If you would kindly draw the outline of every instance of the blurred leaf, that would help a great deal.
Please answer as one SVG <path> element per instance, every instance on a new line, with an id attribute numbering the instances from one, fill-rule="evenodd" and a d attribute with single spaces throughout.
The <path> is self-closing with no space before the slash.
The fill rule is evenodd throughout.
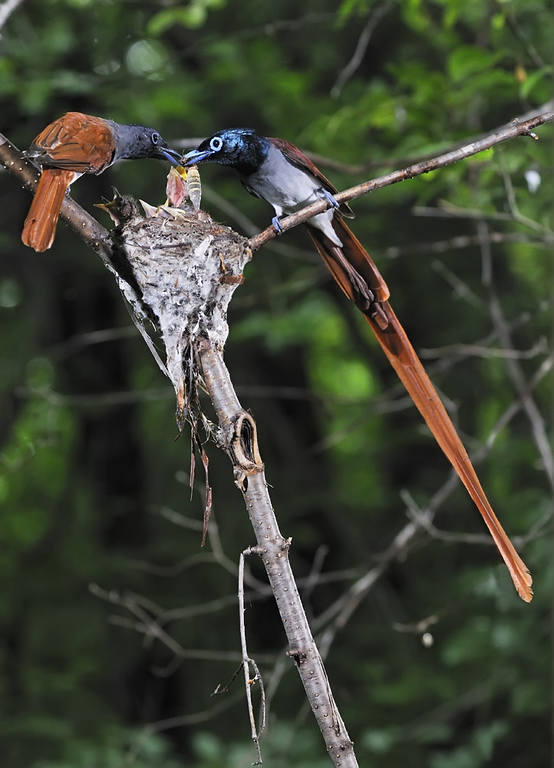
<path id="1" fill-rule="evenodd" d="M 503 54 L 500 52 L 490 52 L 483 49 L 472 46 L 461 46 L 450 54 L 448 62 L 448 70 L 452 79 L 459 82 L 475 74 L 481 74 L 491 71 L 496 63 L 502 58 Z"/>
<path id="2" fill-rule="evenodd" d="M 191 0 L 187 6 L 182 6 L 164 9 L 153 16 L 148 25 L 148 30 L 151 35 L 160 35 L 173 26 L 180 25 L 193 29 L 199 28 L 205 23 L 210 10 L 221 8 L 226 4 L 226 0 Z"/>
<path id="3" fill-rule="evenodd" d="M 527 99 L 533 94 L 539 101 L 543 98 L 542 94 L 532 92 L 538 90 L 538 86 L 544 83 L 545 86 L 545 91 L 550 88 L 551 84 L 552 66 L 545 66 L 528 75 L 521 85 L 520 91 L 522 98 Z M 548 75 L 550 78 L 550 82 L 545 83 L 544 82 Z"/>

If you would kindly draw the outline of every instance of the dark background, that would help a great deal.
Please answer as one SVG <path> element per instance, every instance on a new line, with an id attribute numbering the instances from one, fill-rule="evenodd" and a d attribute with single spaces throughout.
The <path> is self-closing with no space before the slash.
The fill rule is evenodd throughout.
<path id="1" fill-rule="evenodd" d="M 551 558 L 551 488 L 538 445 L 550 422 L 551 382 L 543 375 L 523 410 L 520 396 L 545 362 L 551 323 L 551 127 L 539 128 L 540 142 L 521 137 L 459 164 L 356 200 L 354 231 L 373 253 L 392 291 L 391 301 L 449 407 L 471 453 L 487 447 L 477 469 L 492 503 L 534 574 L 536 597 L 529 606 L 519 600 L 499 557 L 485 533 L 477 512 L 458 483 L 437 507 L 438 530 L 463 534 L 448 541 L 421 530 L 388 564 L 344 627 L 325 615 L 356 580 L 377 565 L 407 523 L 407 493 L 424 511 L 449 479 L 449 467 L 400 388 L 365 323 L 339 294 L 301 231 L 292 233 L 257 253 L 232 304 L 226 360 L 243 403 L 257 419 L 263 456 L 282 533 L 293 538 L 291 558 L 304 597 L 314 628 L 331 632 L 326 668 L 362 766 L 456 768 L 545 766 L 549 758 Z M 1 459 L 0 464 L 0 735 L 3 768 L 246 766 L 254 760 L 240 676 L 227 696 L 210 697 L 215 686 L 232 678 L 240 651 L 235 598 L 237 554 L 254 541 L 227 459 L 209 446 L 216 527 L 201 551 L 202 482 L 188 502 L 189 443 L 176 435 L 173 392 L 134 330 L 111 276 L 63 223 L 51 252 L 34 254 L 18 239 L 30 198 L 7 173 L 0 174 Z M 22 148 L 49 122 L 69 109 L 155 126 L 171 142 L 209 135 L 220 127 L 247 126 L 285 138 L 330 160 L 317 162 L 340 189 L 490 129 L 543 104 L 551 94 L 549 9 L 545 2 L 324 2 L 193 0 L 187 3 L 92 0 L 24 0 L 0 32 L 1 130 Z M 250 653 L 258 660 L 271 694 L 269 729 L 262 747 L 268 766 L 328 766 L 320 736 L 305 706 L 273 601 L 253 589 L 247 612 Z M 75 184 L 74 198 L 108 224 L 92 204 L 110 196 L 111 185 L 156 204 L 163 200 L 166 168 L 159 162 L 127 163 Z M 269 224 L 271 208 L 245 194 L 227 170 L 203 168 L 204 204 L 213 216 L 244 231 L 238 212 L 250 218 L 254 231 Z M 354 74 L 336 88 L 365 25 L 382 14 Z M 502 344 L 491 302 L 495 295 L 512 341 Z M 155 616 L 167 634 L 160 641 L 144 637 Z M 252 561 L 252 575 L 264 583 L 262 568 Z M 482 278 L 492 261 L 492 289 Z"/>

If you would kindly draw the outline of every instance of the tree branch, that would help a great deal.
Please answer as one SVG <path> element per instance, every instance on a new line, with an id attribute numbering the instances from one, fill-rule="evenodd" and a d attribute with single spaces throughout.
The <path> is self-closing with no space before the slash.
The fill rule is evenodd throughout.
<path id="1" fill-rule="evenodd" d="M 380 21 L 386 15 L 396 0 L 389 0 L 376 8 L 372 8 L 365 25 L 358 40 L 353 54 L 348 62 L 339 74 L 329 94 L 336 99 L 339 96 L 346 82 L 353 76 L 360 66 L 366 53 L 372 36 Z"/>
<path id="2" fill-rule="evenodd" d="M 417 162 L 407 167 L 355 186 L 337 193 L 333 195 L 338 203 L 346 202 L 373 191 L 454 163 L 483 151 L 517 136 L 527 135 L 537 140 L 536 135 L 531 130 L 554 119 L 554 111 L 549 111 L 525 120 L 516 119 L 478 139 L 474 139 L 456 148 L 440 154 L 432 158 Z M 326 199 L 311 204 L 280 220 L 282 230 L 286 231 L 304 222 L 332 206 Z M 253 252 L 278 235 L 272 225 L 248 241 Z"/>
<path id="3" fill-rule="evenodd" d="M 245 555 L 257 554 L 263 556 L 264 550 L 259 547 L 249 547 L 240 554 L 238 576 L 239 580 L 238 593 L 240 637 L 241 641 L 242 663 L 247 704 L 251 729 L 251 738 L 256 748 L 257 758 L 255 765 L 262 765 L 263 761 L 260 748 L 260 736 L 265 727 L 266 718 L 265 697 L 264 683 L 255 660 L 249 657 L 247 646 L 245 619 L 244 588 L 244 561 Z M 256 682 L 259 683 L 261 694 L 261 707 L 260 724 L 256 726 L 252 703 L 252 687 Z M 250 678 L 250 666 L 254 671 L 254 678 Z"/>
<path id="4" fill-rule="evenodd" d="M 62 205 L 61 216 L 87 245 L 98 254 L 104 265 L 116 278 L 123 295 L 126 307 L 134 324 L 144 340 L 162 372 L 167 376 L 167 371 L 158 354 L 141 321 L 130 307 L 128 302 L 135 300 L 135 303 L 140 304 L 140 299 L 136 294 L 134 288 L 128 284 L 117 268 L 111 235 L 100 223 L 67 195 Z M 39 178 L 39 172 L 36 166 L 27 159 L 24 154 L 0 132 L 0 161 L 8 171 L 18 179 L 29 192 L 33 193 Z"/>
<path id="5" fill-rule="evenodd" d="M 507 369 L 515 390 L 523 403 L 523 407 L 531 425 L 532 434 L 541 458 L 542 464 L 551 485 L 554 489 L 554 466 L 551 449 L 545 422 L 529 390 L 528 382 L 518 361 L 514 356 L 507 356 L 505 360 Z M 492 270 L 492 257 L 490 244 L 487 240 L 488 230 L 487 224 L 483 221 L 478 224 L 478 232 L 481 237 L 481 251 L 484 268 L 484 276 L 483 281 L 489 293 L 489 305 L 492 322 L 502 345 L 508 350 L 513 348 L 512 338 L 495 287 Z"/>
<path id="6" fill-rule="evenodd" d="M 235 482 L 242 492 L 264 565 L 272 588 L 289 644 L 288 655 L 293 658 L 305 689 L 307 697 L 324 738 L 330 757 L 335 765 L 344 768 L 357 766 L 352 743 L 334 700 L 320 654 L 313 638 L 294 578 L 288 556 L 291 540 L 282 536 L 272 507 L 256 437 L 256 425 L 250 414 L 243 410 L 234 389 L 227 369 L 220 354 L 208 342 L 200 342 L 198 352 L 205 385 L 216 412 L 219 424 L 219 441 L 233 463 Z"/>
<path id="7" fill-rule="evenodd" d="M 65 220 L 81 239 L 99 255 L 105 266 L 113 272 L 116 271 L 113 265 L 113 252 L 109 232 L 84 209 L 67 195 L 62 205 L 61 218 Z M 39 177 L 39 171 L 35 165 L 25 157 L 24 153 L 13 144 L 0 132 L 0 161 L 10 173 L 16 177 L 29 192 L 34 193 Z"/>

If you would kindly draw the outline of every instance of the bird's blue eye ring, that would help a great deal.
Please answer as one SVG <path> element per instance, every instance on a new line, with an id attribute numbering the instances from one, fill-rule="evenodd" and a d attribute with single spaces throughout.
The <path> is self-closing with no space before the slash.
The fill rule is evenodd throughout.
<path id="1" fill-rule="evenodd" d="M 153 132 L 151 135 L 151 140 L 154 145 L 156 145 L 160 142 L 161 138 L 160 134 L 156 132 Z"/>
<path id="2" fill-rule="evenodd" d="M 220 151 L 223 145 L 223 140 L 218 136 L 214 136 L 210 141 L 210 148 L 214 151 Z"/>

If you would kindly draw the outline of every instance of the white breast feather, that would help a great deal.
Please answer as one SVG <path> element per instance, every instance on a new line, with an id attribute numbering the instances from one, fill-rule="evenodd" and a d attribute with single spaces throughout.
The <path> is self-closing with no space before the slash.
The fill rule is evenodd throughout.
<path id="1" fill-rule="evenodd" d="M 271 144 L 267 157 L 256 173 L 250 175 L 246 181 L 248 186 L 254 189 L 256 193 L 272 205 L 277 216 L 293 213 L 297 210 L 322 198 L 318 193 L 321 188 L 321 184 L 319 180 L 288 162 L 280 151 Z M 342 245 L 331 225 L 334 211 L 330 209 L 310 219 L 310 224 L 323 232 L 336 245 Z"/>

